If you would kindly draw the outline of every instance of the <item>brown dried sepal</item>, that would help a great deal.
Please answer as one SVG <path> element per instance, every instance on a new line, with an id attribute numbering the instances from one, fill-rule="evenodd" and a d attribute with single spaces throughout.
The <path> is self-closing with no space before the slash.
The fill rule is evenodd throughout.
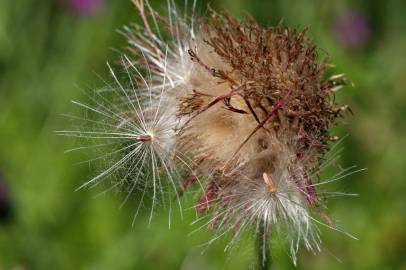
<path id="1" fill-rule="evenodd" d="M 210 96 L 207 95 L 203 93 L 193 90 L 193 94 L 183 97 L 179 99 L 179 106 L 177 115 L 180 116 L 187 116 L 192 114 L 198 111 L 200 111 L 204 104 L 206 104 L 208 99 Z"/>
<path id="2" fill-rule="evenodd" d="M 299 32 L 295 30 L 280 26 L 271 28 L 262 28 L 252 19 L 247 23 L 241 23 L 226 13 L 219 14 L 213 11 L 212 19 L 203 26 L 205 41 L 223 61 L 230 66 L 232 70 L 219 70 L 211 68 L 202 61 L 194 51 L 189 50 L 190 57 L 214 76 L 229 84 L 230 88 L 249 82 L 251 86 L 242 88 L 239 94 L 248 106 L 249 111 L 234 110 L 240 113 L 251 113 L 258 123 L 258 128 L 273 129 L 277 131 L 287 131 L 291 134 L 299 134 L 297 142 L 297 153 L 311 152 L 315 154 L 323 154 L 328 150 L 327 143 L 329 139 L 328 128 L 336 123 L 336 119 L 349 107 L 336 105 L 334 97 L 335 92 L 345 84 L 345 80 L 342 74 L 324 78 L 325 71 L 330 66 L 327 62 L 328 56 L 320 60 L 318 54 L 321 50 L 311 43 L 306 30 Z M 224 96 L 222 101 L 228 105 L 233 96 Z M 195 112 L 203 113 L 201 110 Z"/>

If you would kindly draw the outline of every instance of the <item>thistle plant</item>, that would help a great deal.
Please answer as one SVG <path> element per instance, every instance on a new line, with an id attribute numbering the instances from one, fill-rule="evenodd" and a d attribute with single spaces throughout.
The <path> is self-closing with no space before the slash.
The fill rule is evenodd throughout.
<path id="1" fill-rule="evenodd" d="M 60 131 L 61 135 L 75 136 L 96 143 L 76 149 L 96 148 L 101 154 L 92 160 L 105 162 L 105 169 L 81 187 L 94 186 L 108 179 L 113 183 L 109 189 L 118 188 L 127 192 L 126 201 L 132 194 L 138 201 L 137 212 L 143 207 L 149 206 L 151 220 L 157 207 L 167 208 L 170 216 L 174 204 L 183 212 L 181 196 L 196 196 L 190 190 L 199 190 L 194 209 L 205 227 L 213 231 L 214 235 L 209 244 L 225 235 L 231 235 L 232 239 L 225 250 L 233 246 L 244 232 L 253 233 L 259 242 L 260 265 L 264 267 L 269 264 L 269 240 L 272 235 L 283 235 L 289 247 L 291 257 L 294 263 L 300 243 L 313 253 L 322 250 L 318 226 L 325 226 L 351 236 L 339 229 L 325 211 L 325 197 L 347 194 L 321 190 L 324 185 L 338 180 L 356 171 L 354 167 L 340 170 L 333 178 L 321 180 L 320 171 L 336 162 L 338 157 L 334 148 L 338 139 L 329 132 L 330 127 L 336 125 L 350 108 L 336 103 L 335 94 L 346 82 L 343 74 L 326 77 L 326 70 L 332 67 L 327 54 L 311 42 L 306 30 L 297 30 L 283 26 L 263 27 L 250 17 L 241 22 L 224 11 L 219 12 L 209 9 L 209 18 L 197 18 L 194 13 L 196 1 L 190 3 L 191 15 L 182 15 L 170 0 L 167 17 L 158 14 L 147 1 L 133 0 L 142 20 L 142 25 L 128 25 L 120 31 L 129 41 L 120 58 L 120 73 L 108 65 L 113 83 L 106 83 L 107 87 L 88 95 L 89 103 L 73 102 L 87 111 L 86 117 L 72 116 L 85 124 L 74 130 Z M 102 147 L 107 147 L 111 150 L 107 153 Z"/>

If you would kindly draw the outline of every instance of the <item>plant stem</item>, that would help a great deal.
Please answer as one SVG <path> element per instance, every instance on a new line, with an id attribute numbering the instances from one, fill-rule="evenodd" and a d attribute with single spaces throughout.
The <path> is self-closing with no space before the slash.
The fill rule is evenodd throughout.
<path id="1" fill-rule="evenodd" d="M 257 237 L 258 261 L 258 269 L 263 270 L 268 270 L 270 269 L 271 261 L 270 250 L 270 246 L 268 242 L 269 234 L 268 236 L 267 226 L 265 226 L 264 221 L 261 221 L 258 227 Z"/>

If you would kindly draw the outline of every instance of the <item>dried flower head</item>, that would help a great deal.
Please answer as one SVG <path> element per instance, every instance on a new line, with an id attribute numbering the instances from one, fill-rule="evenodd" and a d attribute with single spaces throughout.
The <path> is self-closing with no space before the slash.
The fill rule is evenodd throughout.
<path id="1" fill-rule="evenodd" d="M 157 189 L 164 195 L 174 190 L 178 197 L 193 185 L 197 185 L 201 190 L 194 209 L 203 216 L 210 216 L 205 226 L 216 231 L 216 235 L 210 242 L 231 231 L 234 240 L 249 227 L 257 234 L 262 233 L 265 240 L 273 231 L 286 235 L 294 262 L 300 242 L 313 252 L 321 250 L 317 224 L 337 229 L 329 217 L 323 212 L 322 195 L 333 194 L 315 190 L 318 186 L 337 180 L 349 173 L 352 167 L 323 182 L 315 183 L 321 170 L 335 161 L 337 156 L 330 154 L 329 141 L 338 140 L 328 132 L 348 108 L 335 102 L 335 92 L 346 84 L 342 74 L 326 77 L 325 72 L 330 66 L 326 53 L 311 43 L 306 30 L 300 31 L 282 26 L 264 28 L 251 18 L 242 23 L 225 12 L 220 13 L 210 10 L 211 17 L 207 20 L 194 18 L 196 0 L 192 4 L 193 16 L 181 16 L 172 2 L 168 0 L 168 16 L 164 17 L 155 12 L 147 1 L 133 0 L 143 22 L 143 26 L 135 25 L 124 27 L 122 34 L 128 38 L 127 54 L 122 61 L 130 87 L 123 86 L 111 70 L 119 90 L 112 88 L 108 93 L 120 93 L 116 99 L 103 99 L 107 104 L 99 103 L 95 108 L 84 104 L 79 105 L 100 115 L 103 120 L 94 122 L 101 125 L 102 131 L 75 131 L 62 133 L 93 138 L 104 137 L 125 143 L 123 158 L 86 184 L 94 184 L 118 170 L 123 170 L 119 183 L 128 183 L 133 189 L 141 176 L 144 190 L 153 187 L 152 197 L 156 199 Z M 166 181 L 172 189 L 163 188 Z M 324 222 L 314 217 L 316 213 Z M 138 85 L 133 81 L 142 81 Z"/>

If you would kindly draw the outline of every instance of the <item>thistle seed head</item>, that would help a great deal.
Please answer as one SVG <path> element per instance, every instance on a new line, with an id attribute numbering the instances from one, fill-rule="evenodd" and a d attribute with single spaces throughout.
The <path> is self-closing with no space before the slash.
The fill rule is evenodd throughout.
<path id="1" fill-rule="evenodd" d="M 300 31 L 282 26 L 264 28 L 251 18 L 241 22 L 225 12 L 220 13 L 210 10 L 210 19 L 200 19 L 181 15 L 172 2 L 168 0 L 168 16 L 162 16 L 153 10 L 147 1 L 133 0 L 143 22 L 143 26 L 133 25 L 124 28 L 122 32 L 128 40 L 127 55 L 122 63 L 127 71 L 130 66 L 135 72 L 129 72 L 128 81 L 143 82 L 126 89 L 116 80 L 121 92 L 122 102 L 128 107 L 114 112 L 116 122 L 108 125 L 119 130 L 119 139 L 127 139 L 123 132 L 132 131 L 131 142 L 137 141 L 130 149 L 150 149 L 144 152 L 135 151 L 124 171 L 127 177 L 142 172 L 143 182 L 146 187 L 154 186 L 152 197 L 156 199 L 157 189 L 164 195 L 175 190 L 178 197 L 194 185 L 201 189 L 195 208 L 198 213 L 211 216 L 206 224 L 209 229 L 215 229 L 217 234 L 211 242 L 230 231 L 233 236 L 232 244 L 244 230 L 252 227 L 257 234 L 261 223 L 265 228 L 264 240 L 273 231 L 282 233 L 290 244 L 291 257 L 295 260 L 300 242 L 313 251 L 320 251 L 320 240 L 316 224 L 322 224 L 337 230 L 322 208 L 321 193 L 316 190 L 317 186 L 337 180 L 350 171 L 344 170 L 334 177 L 323 182 L 315 183 L 321 170 L 335 161 L 335 156 L 330 156 L 329 141 L 338 139 L 329 133 L 329 129 L 348 110 L 348 106 L 336 104 L 335 97 L 336 91 L 345 85 L 345 79 L 342 74 L 326 77 L 326 71 L 330 66 L 327 54 L 311 42 L 306 29 Z M 143 159 L 144 154 L 148 162 L 137 163 L 137 159 Z M 325 222 L 319 221 L 313 214 L 318 214 Z M 163 189 L 165 181 L 172 189 Z M 148 98 L 141 98 L 147 88 Z M 166 177 L 159 177 L 161 171 L 166 172 Z M 107 173 L 95 178 L 104 179 Z M 138 176 L 129 183 L 137 182 Z M 197 1 L 192 3 L 193 11 Z"/>

